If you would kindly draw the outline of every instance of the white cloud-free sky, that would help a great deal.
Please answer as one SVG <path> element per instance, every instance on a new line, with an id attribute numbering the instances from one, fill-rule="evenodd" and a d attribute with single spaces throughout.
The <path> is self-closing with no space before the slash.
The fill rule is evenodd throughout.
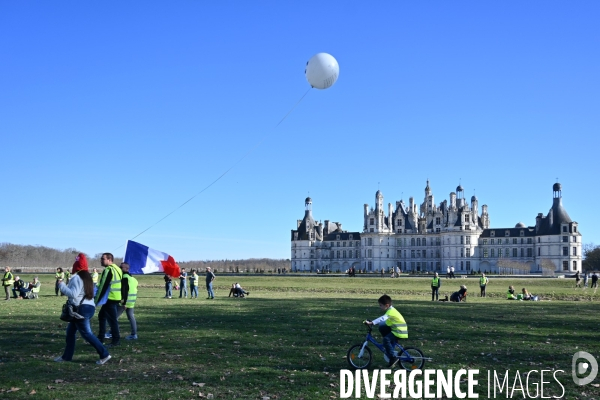
<path id="1" fill-rule="evenodd" d="M 573 220 L 579 222 L 584 243 L 600 243 L 600 215 L 597 211 L 600 133 L 600 5 L 597 1 L 411 2 L 305 1 L 301 2 L 181 1 L 74 2 L 6 1 L 0 2 L 0 162 L 4 189 L 0 198 L 0 242 L 73 248 L 92 254 L 108 251 L 123 255 L 125 242 L 157 222 L 234 166 L 222 179 L 135 240 L 184 260 L 249 258 L 254 257 L 290 258 L 290 231 L 304 215 L 304 198 L 311 195 L 315 219 L 342 222 L 345 230 L 362 230 L 363 203 L 373 205 L 376 189 L 382 189 L 386 203 L 414 196 L 420 204 L 428 178 L 438 204 L 461 183 L 468 199 L 474 194 L 489 207 L 492 227 L 511 227 L 520 221 L 533 226 L 537 212 L 547 213 L 552 204 L 552 186 L 558 177 L 563 186 L 563 204 Z M 328 52 L 338 59 L 341 75 L 330 90 L 312 89 L 281 124 L 275 127 L 309 88 L 304 76 L 305 61 L 318 52 Z"/>

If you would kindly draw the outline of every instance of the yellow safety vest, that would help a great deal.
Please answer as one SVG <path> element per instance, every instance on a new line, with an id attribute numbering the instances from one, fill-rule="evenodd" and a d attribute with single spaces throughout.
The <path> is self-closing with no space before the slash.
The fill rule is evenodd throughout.
<path id="1" fill-rule="evenodd" d="M 123 274 L 123 278 L 128 280 L 128 286 L 129 288 L 127 296 L 126 307 L 129 308 L 134 308 L 137 297 L 137 289 L 138 283 L 137 279 L 132 276 L 128 274 Z"/>
<path id="2" fill-rule="evenodd" d="M 6 272 L 4 275 L 3 287 L 4 286 L 8 286 L 13 285 L 14 281 L 14 277 L 12 273 L 10 272 Z"/>
<path id="3" fill-rule="evenodd" d="M 507 299 L 511 299 L 515 298 L 515 295 L 508 290 L 507 293 Z"/>
<path id="4" fill-rule="evenodd" d="M 487 284 L 487 278 L 482 276 L 481 278 L 480 276 L 480 285 L 482 286 Z"/>
<path id="5" fill-rule="evenodd" d="M 385 313 L 389 318 L 385 321 L 386 325 L 390 327 L 394 335 L 399 338 L 408 338 L 408 334 L 407 325 L 402 315 L 391 305 Z"/>
<path id="6" fill-rule="evenodd" d="M 55 274 L 56 280 L 64 280 L 64 272 L 58 273 L 58 272 Z"/>
<path id="7" fill-rule="evenodd" d="M 439 277 L 436 277 L 432 279 L 432 286 L 434 287 L 438 287 L 439 285 Z"/>
<path id="8" fill-rule="evenodd" d="M 98 303 L 100 299 L 100 295 L 101 291 L 105 284 L 106 279 L 109 271 L 113 272 L 112 273 L 112 279 L 110 283 L 109 289 L 108 300 L 112 300 L 119 301 L 122 299 L 121 294 L 121 287 L 122 271 L 116 264 L 112 264 L 107 266 L 102 273 L 100 280 L 99 289 L 96 295 L 95 302 Z"/>
<path id="9" fill-rule="evenodd" d="M 99 275 L 97 272 L 93 272 L 91 276 L 92 276 L 92 279 L 93 283 L 97 285 L 98 281 Z"/>

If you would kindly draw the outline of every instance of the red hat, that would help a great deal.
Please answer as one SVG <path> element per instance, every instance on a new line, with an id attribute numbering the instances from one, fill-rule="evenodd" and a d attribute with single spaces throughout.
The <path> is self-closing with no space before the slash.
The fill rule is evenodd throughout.
<path id="1" fill-rule="evenodd" d="M 88 270 L 88 263 L 85 254 L 81 253 L 79 253 L 73 265 L 72 273 L 74 274 L 77 272 L 81 270 Z"/>

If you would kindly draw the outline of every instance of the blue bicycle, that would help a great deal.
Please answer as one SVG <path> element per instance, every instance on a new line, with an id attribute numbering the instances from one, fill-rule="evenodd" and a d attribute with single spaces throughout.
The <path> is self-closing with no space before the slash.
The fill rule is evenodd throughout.
<path id="1" fill-rule="evenodd" d="M 371 334 L 372 330 L 372 326 L 364 323 L 367 327 L 368 331 L 364 342 L 353 346 L 348 351 L 347 356 L 347 360 L 351 367 L 358 369 L 363 369 L 367 368 L 371 365 L 373 358 L 372 352 L 368 345 L 370 342 L 383 353 L 385 361 L 390 362 L 385 352 L 383 345 L 378 342 Z M 402 347 L 399 343 L 395 343 L 394 352 L 399 359 L 398 363 L 405 369 L 410 371 L 416 369 L 422 369 L 426 360 L 431 362 L 431 358 L 426 358 L 420 349 L 413 347 Z"/>

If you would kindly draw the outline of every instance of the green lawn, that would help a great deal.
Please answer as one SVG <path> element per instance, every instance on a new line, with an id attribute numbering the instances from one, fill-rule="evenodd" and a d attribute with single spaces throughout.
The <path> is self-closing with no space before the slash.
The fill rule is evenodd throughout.
<path id="1" fill-rule="evenodd" d="M 40 276 L 43 284 L 39 300 L 1 302 L 0 311 L 0 398 L 77 399 L 87 398 L 180 399 L 211 397 L 225 399 L 327 399 L 339 397 L 340 369 L 348 368 L 345 358 L 348 347 L 362 341 L 365 333 L 361 320 L 380 316 L 377 299 L 383 293 L 390 294 L 409 325 L 409 339 L 403 344 L 421 348 L 426 356 L 434 358 L 425 368 L 457 370 L 461 368 L 480 369 L 480 398 L 487 398 L 487 370 L 509 371 L 511 386 L 516 371 L 563 369 L 558 376 L 566 391 L 565 398 L 600 398 L 600 388 L 592 385 L 577 387 L 571 379 L 571 360 L 574 353 L 581 350 L 591 353 L 599 359 L 600 293 L 573 288 L 573 279 L 492 279 L 488 288 L 488 298 L 479 298 L 476 278 L 443 280 L 441 294 L 449 294 L 465 283 L 469 288 L 468 303 L 430 302 L 429 279 L 409 278 L 375 278 L 262 276 L 232 277 L 217 276 L 216 300 L 205 300 L 206 293 L 201 286 L 199 299 L 164 299 L 162 276 L 139 276 L 140 286 L 136 312 L 140 339 L 111 350 L 112 359 L 104 366 L 96 366 L 97 353 L 79 338 L 73 363 L 56 363 L 51 360 L 63 352 L 65 323 L 58 319 L 63 298 L 54 296 L 53 275 Z M 505 301 L 505 293 L 509 283 L 519 290 L 524 286 L 545 300 L 537 302 Z M 252 294 L 246 299 L 228 298 L 229 286 L 237 280 Z M 381 353 L 374 349 L 374 368 L 386 367 Z M 547 384 L 544 395 L 561 394 L 560 385 Z M 129 334 L 129 322 L 124 315 L 120 320 L 122 334 Z M 97 331 L 97 320 L 94 316 L 93 331 Z M 517 391 L 513 398 L 524 398 Z"/>

